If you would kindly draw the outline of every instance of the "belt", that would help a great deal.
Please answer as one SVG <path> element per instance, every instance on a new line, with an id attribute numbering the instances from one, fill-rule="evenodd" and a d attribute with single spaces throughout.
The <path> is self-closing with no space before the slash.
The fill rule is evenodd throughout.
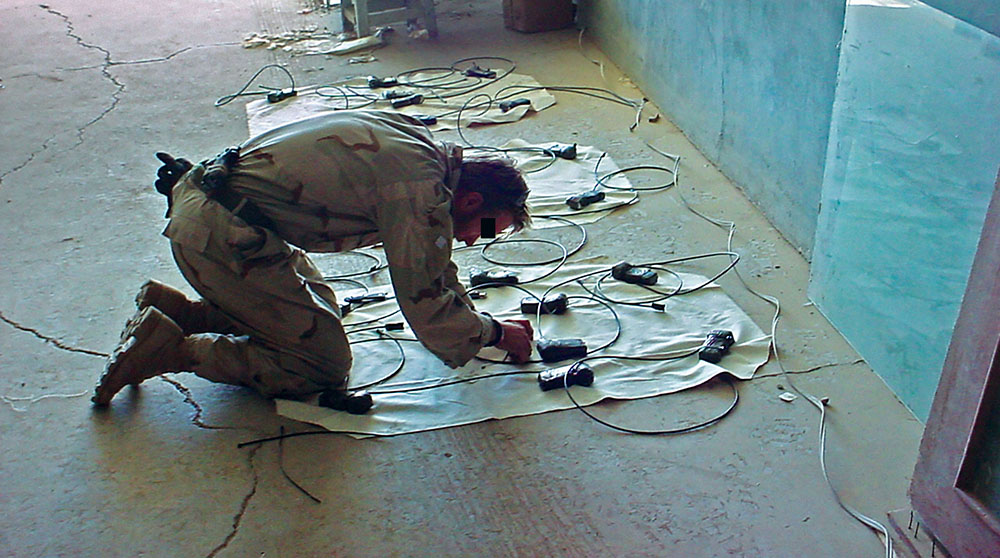
<path id="1" fill-rule="evenodd" d="M 206 192 L 209 198 L 215 200 L 233 214 L 241 219 L 249 225 L 275 230 L 275 224 L 272 219 L 263 213 L 257 204 L 233 190 L 227 185 Z"/>
<path id="2" fill-rule="evenodd" d="M 275 230 L 275 224 L 254 202 L 233 190 L 228 184 L 231 171 L 239 159 L 239 147 L 230 147 L 214 159 L 203 162 L 206 169 L 200 186 L 209 198 L 214 200 L 245 222 L 250 225 Z"/>

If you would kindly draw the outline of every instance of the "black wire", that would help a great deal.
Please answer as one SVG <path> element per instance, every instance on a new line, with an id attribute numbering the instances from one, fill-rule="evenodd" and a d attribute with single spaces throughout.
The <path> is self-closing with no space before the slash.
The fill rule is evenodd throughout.
<path id="1" fill-rule="evenodd" d="M 733 390 L 733 399 L 731 404 L 719 414 L 710 419 L 691 426 L 674 429 L 642 430 L 617 425 L 602 419 L 589 412 L 575 400 L 569 388 L 568 380 L 570 371 L 584 361 L 600 358 L 611 358 L 633 360 L 652 360 L 656 361 L 677 360 L 697 354 L 697 350 L 684 355 L 662 359 L 651 357 L 641 357 L 618 355 L 604 355 L 582 359 L 569 368 L 563 378 L 564 391 L 577 409 L 596 422 L 615 430 L 626 433 L 638 435 L 672 435 L 688 433 L 708 427 L 720 421 L 731 413 L 737 405 L 739 400 L 738 389 L 733 381 L 726 375 L 720 375 Z"/>
<path id="2" fill-rule="evenodd" d="M 252 445 L 265 443 L 303 436 L 320 435 L 347 434 L 352 434 L 376 437 L 388 437 L 389 435 L 375 433 L 361 432 L 342 430 L 336 431 L 323 429 L 325 430 L 315 430 L 296 432 L 274 436 L 260 438 L 243 442 L 237 444 L 237 448 L 241 448 Z"/>
<path id="3" fill-rule="evenodd" d="M 361 343 L 388 340 L 392 340 L 397 347 L 400 353 L 400 361 L 396 368 L 389 374 L 379 379 L 360 385 L 349 387 L 353 391 L 357 391 L 364 390 L 387 381 L 394 377 L 404 368 L 406 361 L 406 357 L 405 352 L 400 342 L 401 340 L 379 331 L 380 339 L 369 339 L 353 342 L 351 342 L 352 345 Z"/>
<path id="4" fill-rule="evenodd" d="M 328 98 L 343 98 L 345 107 L 341 108 L 334 108 L 334 110 L 342 110 L 359 109 L 367 107 L 380 100 L 380 96 L 356 91 L 349 85 L 341 85 L 327 84 L 316 88 L 314 92 L 317 96 Z M 357 98 L 364 99 L 366 102 L 358 106 L 352 107 L 350 103 L 352 98 Z M 324 88 L 329 88 L 337 91 L 339 95 L 328 94 L 321 91 Z M 346 91 L 350 91 L 349 95 Z"/>
<path id="5" fill-rule="evenodd" d="M 672 170 L 666 167 L 654 165 L 634 165 L 636 166 L 625 167 L 608 173 L 597 179 L 598 185 L 613 191 L 614 190 L 633 191 L 642 192 L 651 192 L 664 190 L 674 185 L 676 180 Z M 631 185 L 627 187 L 611 186 L 606 182 L 609 178 L 638 170 L 653 170 L 670 173 L 672 177 L 670 182 L 658 186 L 652 187 L 638 188 Z"/>
<path id="6" fill-rule="evenodd" d="M 560 260 L 560 263 L 556 270 L 560 269 L 565 263 L 568 258 L 576 254 L 587 243 L 587 231 L 583 226 L 568 219 L 558 216 L 549 216 L 533 215 L 532 218 L 538 217 L 544 219 L 549 219 L 563 222 L 568 226 L 576 227 L 581 232 L 581 238 L 578 244 L 571 249 L 567 249 L 563 244 L 556 241 L 544 241 L 547 243 L 553 243 L 561 247 L 564 255 L 563 256 L 539 262 L 529 263 L 502 262 L 491 258 L 486 255 L 486 251 L 494 246 L 516 241 L 542 241 L 539 239 L 516 239 L 510 240 L 503 238 L 498 238 L 491 241 L 484 245 L 481 251 L 481 256 L 485 260 L 496 265 L 519 266 L 544 265 Z M 542 276 L 545 277 L 554 273 L 554 271 Z M 531 281 L 536 281 L 539 279 L 534 279 Z"/>
<path id="7" fill-rule="evenodd" d="M 338 254 L 348 254 L 365 257 L 374 260 L 375 264 L 367 270 L 342 274 L 326 276 L 322 277 L 327 281 L 334 281 L 345 280 L 350 278 L 368 275 L 376 273 L 388 267 L 388 263 L 382 263 L 381 259 L 376 255 L 358 250 L 351 250 Z"/>
<path id="8" fill-rule="evenodd" d="M 622 331 L 621 321 L 619 315 L 610 304 L 598 298 L 580 295 L 567 296 L 567 300 L 577 299 L 592 300 L 606 307 L 612 314 L 616 323 L 616 332 L 610 341 L 594 349 L 588 349 L 588 355 L 601 351 L 613 345 L 620 338 Z M 540 337 L 545 338 L 541 327 L 541 304 L 538 310 L 538 329 Z"/>
<path id="9" fill-rule="evenodd" d="M 733 270 L 740 259 L 740 255 L 735 252 L 723 251 L 725 252 L 715 252 L 682 257 L 641 265 L 640 268 L 646 265 L 657 266 L 663 266 L 713 257 L 726 256 L 730 257 L 730 263 L 721 271 L 701 284 L 691 288 L 680 291 L 674 296 L 688 294 L 702 289 L 717 280 L 730 271 Z"/>
<path id="10" fill-rule="evenodd" d="M 596 281 L 594 291 L 592 291 L 581 283 L 581 286 L 589 293 L 593 294 L 597 297 L 612 303 L 625 305 L 640 306 L 644 306 L 670 298 L 680 293 L 683 288 L 683 281 L 677 273 L 669 269 L 656 266 L 641 266 L 649 269 L 662 271 L 672 275 L 677 279 L 678 284 L 672 292 L 664 292 L 645 285 L 637 285 L 647 290 L 652 292 L 660 296 L 639 301 L 633 300 L 619 300 L 613 299 L 604 293 L 602 285 L 603 281 L 612 276 L 610 272 L 602 276 Z"/>
<path id="11" fill-rule="evenodd" d="M 498 81 L 513 72 L 516 67 L 514 61 L 508 58 L 496 56 L 475 56 L 458 59 L 451 64 L 451 69 L 457 72 L 464 72 L 460 67 L 464 62 L 473 62 L 472 67 L 478 67 L 477 61 L 486 60 L 500 61 L 509 64 L 510 66 L 505 73 L 499 75 L 495 78 L 488 78 Z"/>
<path id="12" fill-rule="evenodd" d="M 353 329 L 350 331 L 345 331 L 345 335 L 351 335 L 364 332 L 373 331 L 383 330 L 387 329 L 390 324 L 383 324 L 357 329 Z M 401 325 L 401 322 L 396 322 Z M 370 341 L 369 339 L 365 341 Z"/>
<path id="13" fill-rule="evenodd" d="M 463 378 L 422 386 L 393 389 L 370 390 L 369 393 L 374 395 L 383 394 L 408 393 L 433 389 L 464 383 L 474 382 L 479 380 L 510 376 L 530 374 L 537 374 L 537 371 L 528 371 L 521 370 L 517 371 L 500 372 L 471 377 Z"/>
<path id="14" fill-rule="evenodd" d="M 541 153 L 548 157 L 547 161 L 538 168 L 526 169 L 522 167 L 518 167 L 522 174 L 530 174 L 544 171 L 556 163 L 558 157 L 552 149 L 534 146 L 514 147 L 503 148 L 489 145 L 475 145 L 465 137 L 462 126 L 462 113 L 470 108 L 487 107 L 475 116 L 479 116 L 488 112 L 494 100 L 484 93 L 469 98 L 462 106 L 455 110 L 437 114 L 438 117 L 446 117 L 456 114 L 456 131 L 468 149 L 483 151 L 489 153 L 502 153 L 512 160 L 517 163 L 516 159 L 509 156 L 510 153 Z M 486 97 L 487 101 L 473 106 L 473 101 L 480 97 Z M 468 124 L 471 128 L 472 121 Z"/>
<path id="15" fill-rule="evenodd" d="M 595 181 L 594 191 L 599 190 L 600 184 L 600 176 L 598 172 L 601 163 L 607 155 L 607 151 L 602 152 L 595 164 L 593 173 Z"/>
<path id="16" fill-rule="evenodd" d="M 641 105 L 641 101 L 636 101 L 622 96 L 607 89 L 602 88 L 579 86 L 549 86 L 541 85 L 537 86 L 516 84 L 501 88 L 493 97 L 498 100 L 505 99 L 527 92 L 536 91 L 554 91 L 568 93 L 578 94 L 612 102 L 633 108 L 637 108 Z M 509 90 L 514 90 L 508 94 L 503 94 Z"/>
<path id="17" fill-rule="evenodd" d="M 400 86 L 428 89 L 434 89 L 457 90 L 464 91 L 455 96 L 464 94 L 465 90 L 480 84 L 483 80 L 480 78 L 472 78 L 462 75 L 457 79 L 449 83 L 441 83 L 429 84 L 438 80 L 450 78 L 459 72 L 450 67 L 422 67 L 404 71 L 397 74 L 396 78 Z M 428 77 L 418 80 L 408 79 L 418 74 L 434 72 L 441 71 L 440 75 Z M 466 83 L 470 81 L 476 82 L 471 85 Z"/>
<path id="18" fill-rule="evenodd" d="M 674 435 L 692 432 L 714 425 L 730 414 L 738 404 L 739 394 L 735 383 L 726 375 L 721 376 L 733 390 L 733 401 L 724 411 L 710 419 L 691 426 L 674 429 L 640 430 L 613 424 L 590 413 L 573 398 L 568 383 L 569 371 L 583 362 L 599 359 L 619 359 L 653 361 L 679 360 L 697 354 L 697 350 L 681 355 L 662 357 L 640 357 L 624 355 L 611 355 L 589 356 L 579 360 L 570 367 L 564 377 L 564 390 L 575 407 L 591 419 L 609 428 L 626 433 L 640 435 Z M 396 390 L 371 391 L 372 394 L 382 394 L 412 392 L 438 388 L 490 378 L 530 374 L 536 374 L 538 371 L 512 371 L 460 379 L 447 382 Z M 298 432 L 289 434 L 282 433 L 278 436 L 266 437 L 239 443 L 238 448 L 301 436 L 343 434 L 360 434 L 378 437 L 386 437 L 391 435 L 374 433 L 345 431 L 333 431 L 324 429 Z"/>
<path id="19" fill-rule="evenodd" d="M 393 316 L 397 314 L 401 313 L 401 309 L 397 309 L 391 313 L 365 321 L 348 324 L 344 324 L 344 327 L 353 327 L 365 325 L 378 322 Z"/>
<path id="20" fill-rule="evenodd" d="M 287 437 L 284 432 L 284 426 L 281 426 L 279 431 L 280 435 L 277 439 L 279 443 L 278 446 L 278 456 L 279 468 L 286 480 L 287 480 L 302 493 L 319 505 L 323 502 L 304 488 L 289 475 L 284 467 L 283 456 L 283 440 Z"/>
<path id="21" fill-rule="evenodd" d="M 270 68 L 275 68 L 279 69 L 285 73 L 289 79 L 291 85 L 291 89 L 295 91 L 295 81 L 293 76 L 289 70 L 283 66 L 278 64 L 269 64 L 260 68 L 237 93 L 223 96 L 215 101 L 215 106 L 218 107 L 228 104 L 237 98 L 243 96 L 262 95 L 268 93 L 268 91 L 264 91 L 246 92 L 253 82 L 261 73 Z"/>
<path id="22" fill-rule="evenodd" d="M 492 153 L 502 153 L 506 154 L 519 152 L 530 153 L 540 153 L 545 154 L 550 158 L 545 164 L 538 168 L 528 170 L 520 169 L 523 175 L 542 171 L 553 165 L 559 159 L 553 150 L 549 149 L 530 146 L 520 147 L 502 148 L 486 145 L 475 145 L 466 138 L 462 126 L 462 114 L 465 110 L 486 106 L 476 116 L 484 114 L 493 106 L 494 98 L 484 93 L 472 96 L 468 99 L 456 110 L 438 114 L 437 117 L 446 117 L 456 113 L 456 130 L 459 136 L 468 148 L 481 150 Z M 473 101 L 485 96 L 485 101 L 473 106 Z"/>
<path id="23" fill-rule="evenodd" d="M 632 191 L 632 198 L 614 205 L 605 205 L 584 211 L 574 210 L 561 213 L 538 215 L 533 215 L 533 217 L 543 217 L 558 218 L 564 216 L 578 216 L 612 211 L 622 207 L 633 205 L 639 201 L 639 195 L 638 191 Z M 607 153 L 603 152 L 598 159 L 594 169 L 595 185 L 591 191 L 596 192 L 600 191 L 600 178 L 598 171 L 600 165 Z"/>
<path id="24" fill-rule="evenodd" d="M 336 277 L 330 277 L 324 276 L 323 280 L 330 283 L 346 283 L 357 286 L 364 289 L 365 294 L 368 294 L 370 290 L 368 286 L 361 282 L 353 279 L 340 278 Z"/>
<path id="25" fill-rule="evenodd" d="M 492 98 L 488 95 L 480 93 L 471 97 L 458 109 L 456 119 L 456 129 L 460 137 L 467 147 L 480 149 L 497 152 L 502 151 L 501 149 L 490 146 L 477 146 L 473 144 L 466 138 L 462 129 L 462 112 L 467 109 L 472 101 L 481 97 L 486 97 L 487 101 L 487 108 L 478 114 L 484 114 L 492 104 Z"/>
<path id="26" fill-rule="evenodd" d="M 667 260 L 636 265 L 635 267 L 666 266 L 667 265 L 711 257 L 715 257 L 724 255 L 730 257 L 730 262 L 723 270 L 701 284 L 692 288 L 680 291 L 674 296 L 686 294 L 700 290 L 719 278 L 734 268 L 740 258 L 739 253 L 728 252 L 716 252 L 683 257 Z M 590 272 L 568 279 L 549 288 L 543 294 L 543 298 L 547 297 L 549 293 L 567 284 L 574 282 L 579 282 L 584 279 L 609 272 L 611 268 L 604 268 Z"/>
<path id="27" fill-rule="evenodd" d="M 638 191 L 632 191 L 633 197 L 614 205 L 602 205 L 594 204 L 594 209 L 590 209 L 585 211 L 573 210 L 560 213 L 532 214 L 532 218 L 540 217 L 543 218 L 574 217 L 578 216 L 612 211 L 624 207 L 630 206 L 638 203 L 639 199 Z"/>
<path id="28" fill-rule="evenodd" d="M 499 57 L 470 57 L 455 61 L 449 68 L 435 67 L 413 69 L 396 75 L 402 86 L 428 89 L 440 100 L 473 92 L 505 77 L 514 71 L 515 65 L 511 60 Z M 555 91 L 585 95 L 641 110 L 644 102 L 626 98 L 606 89 L 589 87 L 512 85 L 501 89 L 493 96 L 482 93 L 469 98 L 459 108 L 436 116 L 449 116 L 456 113 L 458 134 L 468 147 L 496 153 L 526 152 L 547 154 L 551 159 L 540 168 L 521 172 L 537 172 L 547 168 L 558 159 L 552 150 L 538 147 L 504 148 L 473 145 L 462 132 L 462 113 L 473 108 L 482 108 L 481 114 L 487 112 L 497 101 L 528 92 L 542 90 Z M 540 239 L 498 239 L 486 244 L 480 252 L 484 260 L 499 265 L 521 266 L 542 265 L 559 261 L 555 269 L 533 281 L 547 277 L 562 267 L 586 242 L 586 229 L 557 215 L 540 215 L 536 217 L 561 219 L 583 230 L 583 240 L 571 251 L 561 243 Z M 560 286 L 576 281 L 592 296 L 575 296 L 567 297 L 592 300 L 606 307 L 614 316 L 617 331 L 611 341 L 587 353 L 599 352 L 613 345 L 622 334 L 621 320 L 611 304 L 647 305 L 657 300 L 698 290 L 732 269 L 740 255 L 728 252 L 702 255 L 643 265 L 648 267 L 725 254 L 731 257 L 731 264 L 715 277 L 694 288 L 684 291 L 682 281 L 672 294 L 654 290 L 661 298 L 638 302 L 618 301 L 604 295 L 601 284 L 610 273 L 604 270 L 576 277 L 549 288 L 541 297 L 523 288 L 512 285 L 485 285 L 473 288 L 469 292 L 489 286 L 505 286 L 518 288 L 539 302 L 536 320 L 540 337 L 544 338 L 541 328 L 542 302 L 548 294 Z M 633 198 L 614 206 L 566 214 L 570 216 L 608 211 L 636 203 L 639 191 L 658 191 L 676 184 L 676 175 L 671 168 L 649 165 L 640 165 L 624 168 L 599 176 L 597 170 L 606 154 L 602 154 L 595 167 L 595 191 L 601 189 L 633 191 Z M 556 245 L 562 249 L 564 255 L 543 262 L 525 263 L 501 262 L 490 258 L 485 252 L 496 244 L 538 242 Z M 614 425 L 590 414 L 575 400 L 569 390 L 568 375 L 564 379 L 564 389 L 575 407 L 592 419 L 613 429 L 634 434 L 676 434 L 700 429 L 719 421 L 735 408 L 738 401 L 738 391 L 732 381 L 726 378 L 734 393 L 733 403 L 720 415 L 699 425 L 669 430 L 638 430 Z M 609 186 L 606 181 L 613 177 L 637 170 L 653 170 L 671 173 L 671 182 L 652 188 L 628 188 Z M 460 67 L 466 61 L 478 67 L 477 60 L 502 60 L 510 63 L 510 68 L 493 80 L 469 79 Z M 400 393 L 426 390 L 490 378 L 538 373 L 534 371 L 511 371 L 458 379 L 432 385 L 392 389 L 374 390 L 374 394 Z M 386 377 L 352 389 L 362 389 L 385 382 L 400 372 L 405 364 L 405 354 L 400 341 L 418 341 L 414 339 L 398 339 L 380 332 L 380 339 L 364 339 L 355 343 L 371 342 L 389 339 L 395 342 L 401 354 L 400 364 Z M 346 84 L 343 88 L 331 84 L 327 86 L 337 90 L 340 95 L 327 95 L 316 91 L 320 96 L 344 98 L 345 108 L 350 108 L 350 98 L 361 98 L 369 101 L 365 107 L 380 99 L 358 92 Z M 588 356 L 574 363 L 571 368 L 589 360 L 601 358 L 615 358 L 633 360 L 669 360 L 683 358 L 698 353 L 694 352 L 675 357 L 648 357 L 617 355 Z M 282 428 L 281 436 L 241 443 L 238 447 L 291 437 L 337 432 L 327 430 L 302 432 L 285 435 Z M 384 268 L 378 258 L 369 254 L 360 253 L 378 260 L 378 264 L 368 271 L 324 278 L 331 281 L 350 281 L 349 277 L 369 274 Z M 225 104 L 242 95 L 257 76 L 265 69 L 273 66 L 283 70 L 295 81 L 286 69 L 277 65 L 269 65 L 259 70 L 237 94 L 220 99 Z M 581 279 L 600 273 L 606 274 L 596 282 L 596 292 L 589 290 Z M 407 79 L 410 75 L 442 70 L 442 75 L 418 80 Z M 347 326 L 354 327 L 380 321 L 396 314 L 398 310 L 385 316 Z M 462 78 L 445 84 L 433 83 L 457 74 L 462 74 Z M 438 94 L 434 89 L 455 91 L 444 95 Z M 352 329 L 351 334 L 377 328 Z M 484 361 L 502 364 L 507 362 L 479 358 Z M 656 268 L 675 275 L 671 269 Z M 299 489 L 314 498 L 289 478 Z"/>
<path id="29" fill-rule="evenodd" d="M 464 58 L 455 61 L 448 67 L 431 67 L 411 69 L 397 74 L 396 78 L 401 85 L 418 88 L 451 90 L 456 92 L 444 95 L 435 95 L 442 99 L 458 96 L 463 96 L 492 84 L 498 82 L 514 72 L 517 63 L 507 58 L 494 56 L 477 56 Z M 498 74 L 496 78 L 482 78 L 466 76 L 460 66 L 466 62 L 474 62 L 479 60 L 490 60 L 501 61 L 510 65 L 507 69 Z M 408 76 L 442 70 L 441 76 L 413 81 Z M 450 83 L 442 84 L 429 83 L 434 81 L 451 77 L 457 73 L 461 78 Z"/>
<path id="30" fill-rule="evenodd" d="M 520 243 L 532 243 L 530 242 L 542 243 L 557 246 L 563 251 L 562 256 L 558 257 L 559 262 L 553 269 L 538 277 L 527 280 L 520 280 L 519 284 L 528 284 L 539 281 L 551 275 L 560 269 L 565 263 L 569 256 L 566 247 L 559 242 L 545 239 L 511 239 L 502 241 L 503 244 Z M 498 265 L 523 266 L 544 265 L 556 260 L 550 260 L 543 263 L 531 264 L 533 263 L 500 263 L 484 255 L 485 247 L 484 248 L 481 257 L 488 262 Z M 493 245 L 491 244 L 485 245 L 487 246 Z"/>
<path id="31" fill-rule="evenodd" d="M 620 338 L 622 331 L 622 326 L 620 317 L 611 304 L 594 297 L 579 295 L 567 296 L 567 299 L 579 299 L 592 300 L 602 305 L 610 311 L 615 321 L 616 327 L 615 333 L 611 340 L 596 348 L 587 350 L 588 354 L 592 354 L 603 350 L 613 345 Z M 536 323 L 535 327 L 541 340 L 545 338 L 541 325 L 541 316 L 542 302 L 545 298 L 541 298 L 529 292 L 529 294 L 539 302 L 539 306 L 536 312 Z M 476 356 L 475 358 L 480 361 L 496 364 L 511 364 L 505 361 L 500 361 L 484 357 Z M 536 364 L 543 363 L 543 360 L 528 360 L 520 364 Z M 513 287 L 518 287 L 515 285 L 504 285 L 498 286 Z"/>
<path id="32" fill-rule="evenodd" d="M 550 276 L 563 267 L 568 259 L 583 247 L 587 239 L 586 230 L 578 224 L 562 219 L 579 228 L 582 232 L 581 242 L 571 250 L 567 249 L 565 245 L 559 242 L 545 239 L 496 239 L 483 246 L 480 255 L 484 260 L 495 265 L 513 267 L 546 265 L 558 261 L 558 263 L 554 268 L 539 276 L 528 280 L 520 281 L 520 284 L 528 284 L 540 281 Z M 516 243 L 529 243 L 531 242 L 553 245 L 561 249 L 562 255 L 551 259 L 538 262 L 525 263 L 515 262 L 503 262 L 485 255 L 488 249 L 496 245 Z"/>

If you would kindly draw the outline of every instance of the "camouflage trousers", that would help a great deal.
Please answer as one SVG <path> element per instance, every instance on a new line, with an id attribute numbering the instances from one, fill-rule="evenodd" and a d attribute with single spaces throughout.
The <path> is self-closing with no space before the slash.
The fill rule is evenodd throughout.
<path id="1" fill-rule="evenodd" d="M 300 397 L 326 389 L 345 387 L 352 362 L 351 351 L 341 321 L 341 316 L 335 293 L 304 252 L 289 245 L 270 230 L 249 225 L 212 200 L 199 187 L 204 169 L 199 164 L 174 187 L 170 222 L 164 233 L 171 241 L 173 255 L 181 272 L 193 288 L 208 302 L 208 311 L 217 314 L 206 318 L 205 323 L 220 324 L 216 332 L 197 333 L 187 336 L 198 348 L 193 372 L 210 380 L 251 387 L 269 397 Z"/>

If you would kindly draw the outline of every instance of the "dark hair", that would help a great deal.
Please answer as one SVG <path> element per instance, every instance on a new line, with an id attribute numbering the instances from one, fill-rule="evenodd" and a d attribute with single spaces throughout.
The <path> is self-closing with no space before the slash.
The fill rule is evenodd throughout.
<path id="1" fill-rule="evenodd" d="M 515 232 L 531 225 L 531 219 L 526 202 L 529 191 L 521 173 L 510 159 L 495 157 L 474 157 L 462 161 L 457 189 L 480 193 L 483 197 L 483 212 L 508 211 L 514 216 L 513 225 Z"/>

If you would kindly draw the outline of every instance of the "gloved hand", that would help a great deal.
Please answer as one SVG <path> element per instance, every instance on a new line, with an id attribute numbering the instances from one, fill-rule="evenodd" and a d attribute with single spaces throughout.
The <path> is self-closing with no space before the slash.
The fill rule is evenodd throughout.
<path id="1" fill-rule="evenodd" d="M 507 351 L 511 359 L 517 363 L 523 363 L 529 359 L 533 348 L 533 328 L 527 320 L 507 320 L 499 322 L 503 330 L 502 338 L 495 347 Z"/>
<path id="2" fill-rule="evenodd" d="M 183 175 L 189 171 L 193 166 L 191 162 L 183 158 L 175 159 L 170 155 L 164 152 L 158 152 L 154 155 L 164 164 L 158 169 L 157 174 L 158 177 L 154 184 L 157 191 L 169 197 L 173 187 Z"/>

